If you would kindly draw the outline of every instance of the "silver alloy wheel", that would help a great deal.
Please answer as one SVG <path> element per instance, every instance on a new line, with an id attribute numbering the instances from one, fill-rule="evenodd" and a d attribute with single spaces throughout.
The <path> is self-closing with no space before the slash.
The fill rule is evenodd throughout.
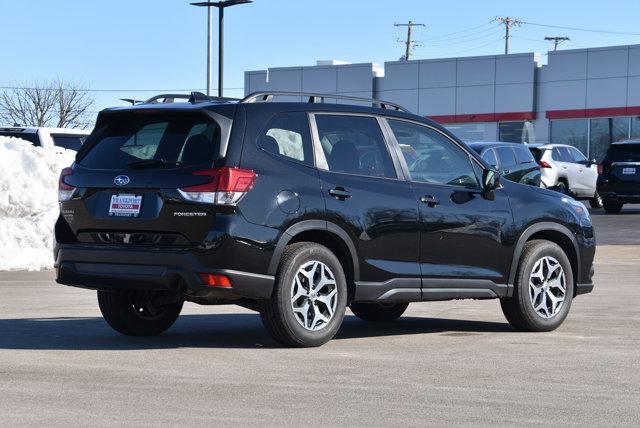
<path id="1" fill-rule="evenodd" d="M 334 275 L 327 265 L 319 261 L 309 261 L 300 267 L 294 277 L 291 287 L 291 305 L 296 319 L 301 326 L 310 331 L 318 331 L 327 326 L 333 317 L 337 305 L 338 291 Z"/>
<path id="2" fill-rule="evenodd" d="M 543 318 L 551 318 L 558 314 L 562 307 L 566 296 L 566 280 L 564 271 L 560 263 L 554 258 L 550 256 L 544 256 L 535 263 L 530 276 L 529 283 L 530 298 L 533 307 L 537 314 Z"/>

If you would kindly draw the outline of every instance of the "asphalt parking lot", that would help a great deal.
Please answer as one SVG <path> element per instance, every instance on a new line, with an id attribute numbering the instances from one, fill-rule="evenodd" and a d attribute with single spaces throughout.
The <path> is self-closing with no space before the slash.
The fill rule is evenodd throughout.
<path id="1" fill-rule="evenodd" d="M 634 206 L 615 216 L 592 213 L 599 242 L 594 293 L 576 298 L 568 318 L 561 328 L 551 333 L 535 334 L 516 333 L 504 320 L 497 301 L 461 301 L 413 304 L 400 320 L 386 324 L 367 324 L 349 314 L 337 338 L 319 349 L 281 349 L 268 337 L 255 313 L 240 308 L 187 305 L 176 325 L 162 336 L 151 338 L 128 338 L 114 333 L 100 317 L 94 292 L 55 285 L 52 272 L 0 272 L 0 420 L 4 426 L 29 425 L 235 425 L 239 424 L 332 426 L 337 425 L 579 425 L 638 425 L 640 412 L 640 206 Z"/>

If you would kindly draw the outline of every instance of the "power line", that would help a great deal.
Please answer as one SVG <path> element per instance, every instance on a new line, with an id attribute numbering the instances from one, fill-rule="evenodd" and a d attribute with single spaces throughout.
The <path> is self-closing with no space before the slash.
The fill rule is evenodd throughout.
<path id="1" fill-rule="evenodd" d="M 77 91 L 90 92 L 149 92 L 160 93 L 181 92 L 202 91 L 206 90 L 201 88 L 175 89 L 129 89 L 76 89 Z M 7 86 L 0 86 L 0 89 L 27 90 L 34 90 L 36 89 L 46 91 L 58 91 L 58 88 L 43 88 L 29 87 Z M 243 87 L 225 87 L 224 90 L 237 90 L 244 89 Z"/>
<path id="2" fill-rule="evenodd" d="M 413 23 L 410 19 L 408 23 L 395 23 L 394 26 L 399 27 L 403 26 L 407 27 L 407 34 L 406 41 L 403 43 L 406 45 L 405 56 L 404 58 L 407 62 L 410 58 L 411 49 L 417 44 L 411 40 L 412 34 L 412 30 L 414 26 L 419 26 L 426 27 L 426 24 L 417 23 Z"/>
<path id="3" fill-rule="evenodd" d="M 474 51 L 494 44 L 504 39 L 501 36 L 499 39 L 493 40 L 490 42 L 468 49 L 457 51 L 447 51 L 445 55 L 451 56 L 452 55 Z M 423 56 L 421 57 L 417 57 L 420 58 L 429 58 L 424 56 Z M 444 54 L 440 54 L 436 56 L 440 56 Z"/>
<path id="4" fill-rule="evenodd" d="M 542 24 L 529 22 L 521 22 L 524 24 L 543 27 L 561 29 L 568 30 L 589 32 L 609 34 L 627 35 L 640 36 L 640 33 L 626 32 L 616 31 L 602 30 L 592 29 L 573 27 L 569 27 L 553 25 Z"/>
<path id="5" fill-rule="evenodd" d="M 441 39 L 449 39 L 458 38 L 456 37 L 449 37 L 458 34 L 464 33 L 493 24 L 493 21 L 489 21 L 491 22 L 484 23 L 480 25 L 473 27 L 450 33 L 438 36 L 436 36 L 432 38 L 426 39 L 426 41 L 433 41 Z M 463 36 L 461 37 L 465 37 L 467 36 Z"/>
<path id="6" fill-rule="evenodd" d="M 455 45 L 464 44 L 484 39 L 486 39 L 490 37 L 494 37 L 502 31 L 496 31 L 495 29 L 491 29 L 494 31 L 492 33 L 486 34 L 482 36 L 479 36 L 469 39 L 462 40 L 449 43 L 425 43 L 427 46 L 432 47 L 448 46 Z"/>

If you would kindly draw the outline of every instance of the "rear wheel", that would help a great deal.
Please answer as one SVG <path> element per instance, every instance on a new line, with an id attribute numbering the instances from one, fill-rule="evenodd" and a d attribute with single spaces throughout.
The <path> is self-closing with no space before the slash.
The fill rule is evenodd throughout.
<path id="1" fill-rule="evenodd" d="M 603 206 L 603 202 L 602 199 L 598 193 L 596 192 L 594 196 L 595 197 L 590 198 L 589 201 L 591 207 L 595 209 L 604 207 Z"/>
<path id="2" fill-rule="evenodd" d="M 142 291 L 135 291 L 129 294 L 101 291 L 97 292 L 99 306 L 105 321 L 115 330 L 125 335 L 140 336 L 148 336 L 161 334 L 174 324 L 180 313 L 184 302 L 177 299 L 174 302 L 172 298 L 159 300 L 161 293 Z"/>
<path id="3" fill-rule="evenodd" d="M 303 242 L 289 245 L 283 255 L 276 277 L 276 281 L 271 299 L 262 305 L 260 312 L 263 323 L 268 331 L 275 340 L 287 346 L 304 347 L 320 346 L 334 337 L 341 325 L 344 317 L 347 297 L 346 279 L 341 265 L 336 257 L 328 248 L 315 243 Z"/>
<path id="4" fill-rule="evenodd" d="M 623 206 L 622 202 L 604 200 L 606 201 L 603 201 L 604 210 L 608 213 L 612 214 L 616 214 L 620 212 Z"/>
<path id="5" fill-rule="evenodd" d="M 562 323 L 568 314 L 574 293 L 574 287 L 572 270 L 570 262 L 567 256 L 559 246 L 552 242 L 544 240 L 534 240 L 526 243 L 519 265 L 512 298 L 501 299 L 501 305 L 504 315 L 512 326 L 521 331 L 541 332 L 554 330 Z"/>
<path id="6" fill-rule="evenodd" d="M 409 303 L 353 303 L 350 306 L 351 311 L 359 318 L 366 321 L 381 322 L 386 322 L 395 320 L 401 316 L 406 310 Z"/>
<path id="7" fill-rule="evenodd" d="M 560 181 L 555 188 L 556 191 L 563 194 L 568 195 L 569 191 L 568 187 L 567 186 L 564 182 Z"/>

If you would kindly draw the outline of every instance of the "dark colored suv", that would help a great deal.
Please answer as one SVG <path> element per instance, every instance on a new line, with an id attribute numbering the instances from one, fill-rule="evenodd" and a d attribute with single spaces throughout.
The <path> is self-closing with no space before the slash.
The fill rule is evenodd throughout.
<path id="1" fill-rule="evenodd" d="M 611 144 L 600 166 L 601 172 L 598 178 L 597 187 L 598 193 L 602 199 L 604 208 L 607 213 L 619 213 L 625 203 L 640 203 L 640 140 L 628 140 Z"/>
<path id="2" fill-rule="evenodd" d="M 549 331 L 559 326 L 567 315 L 574 296 L 591 291 L 595 240 L 588 212 L 582 203 L 554 192 L 505 181 L 475 153 L 435 122 L 409 113 L 392 103 L 343 97 L 335 104 L 320 102 L 331 95 L 309 95 L 309 102 L 301 102 L 301 94 L 259 93 L 235 102 L 193 94 L 186 103 L 146 103 L 101 111 L 94 130 L 77 155 L 74 165 L 62 172 L 59 191 L 61 214 L 55 226 L 57 282 L 96 290 L 103 317 L 116 331 L 131 335 L 157 335 L 173 325 L 185 301 L 203 304 L 236 304 L 259 311 L 266 328 L 277 341 L 290 346 L 318 346 L 331 339 L 340 327 L 347 305 L 357 317 L 370 321 L 390 321 L 402 315 L 409 302 L 457 299 L 498 299 L 509 322 L 520 331 Z M 298 102 L 273 102 L 284 95 Z M 370 106 L 346 105 L 348 100 Z"/>
<path id="3" fill-rule="evenodd" d="M 471 142 L 467 145 L 477 152 L 487 164 L 499 171 L 502 177 L 506 179 L 517 183 L 528 184 L 534 186 L 540 186 L 541 173 L 540 168 L 535 158 L 526 145 L 513 143 L 499 142 Z"/>

